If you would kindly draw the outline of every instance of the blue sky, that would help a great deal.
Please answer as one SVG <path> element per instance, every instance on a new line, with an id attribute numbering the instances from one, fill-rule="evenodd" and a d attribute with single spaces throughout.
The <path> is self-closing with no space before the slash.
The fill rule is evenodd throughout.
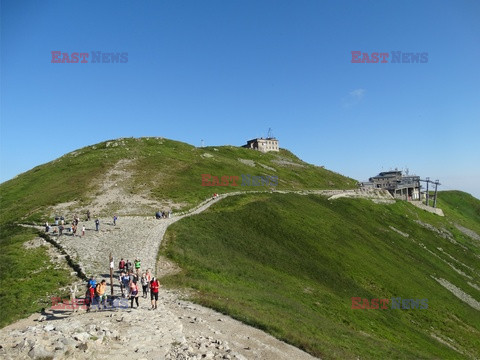
<path id="1" fill-rule="evenodd" d="M 269 127 L 283 146 L 306 161 L 360 180 L 365 180 L 383 170 L 410 168 L 410 173 L 441 180 L 441 189 L 460 189 L 480 198 L 480 2 L 476 1 L 257 1 L 25 1 L 1 0 L 1 80 L 0 181 L 5 181 L 24 171 L 81 147 L 117 137 L 161 136 L 197 145 L 239 145 L 252 138 L 266 135 Z M 128 63 L 52 63 L 51 51 L 80 52 L 128 53 Z M 378 52 L 428 53 L 427 63 L 391 63 L 369 63 L 352 63 L 351 51 Z"/>

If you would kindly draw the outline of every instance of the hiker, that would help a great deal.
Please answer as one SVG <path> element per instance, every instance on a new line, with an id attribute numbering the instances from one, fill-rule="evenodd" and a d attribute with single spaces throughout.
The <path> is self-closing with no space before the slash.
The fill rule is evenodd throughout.
<path id="1" fill-rule="evenodd" d="M 86 215 L 87 217 L 87 221 L 90 221 L 90 210 L 87 210 Z"/>
<path id="2" fill-rule="evenodd" d="M 124 289 L 123 278 L 125 275 L 126 274 L 122 271 L 119 276 L 118 278 L 120 286 L 120 291 L 121 289 L 122 298 L 124 295 Z"/>
<path id="3" fill-rule="evenodd" d="M 161 217 L 160 211 L 157 211 L 155 215 L 156 219 L 160 219 Z"/>
<path id="4" fill-rule="evenodd" d="M 114 214 L 113 221 L 114 226 L 116 226 L 116 224 L 117 216 L 115 215 Z"/>
<path id="5" fill-rule="evenodd" d="M 94 288 L 95 289 L 97 283 L 96 280 L 95 281 L 93 274 L 88 282 L 88 285 Z"/>
<path id="6" fill-rule="evenodd" d="M 135 259 L 134 264 L 136 270 L 136 274 L 137 278 L 139 277 L 139 273 L 141 265 L 141 263 L 139 259 Z"/>
<path id="7" fill-rule="evenodd" d="M 146 270 L 146 275 L 148 283 L 150 283 L 151 279 L 151 275 L 149 269 Z"/>
<path id="8" fill-rule="evenodd" d="M 82 237 L 85 236 L 85 231 L 86 229 L 84 224 L 82 227 Z"/>
<path id="9" fill-rule="evenodd" d="M 133 272 L 133 270 L 130 270 L 129 275 L 130 279 L 130 283 L 131 282 L 137 283 L 138 279 L 136 275 Z"/>
<path id="10" fill-rule="evenodd" d="M 89 285 L 87 286 L 87 290 L 85 296 L 85 297 L 87 308 L 87 312 L 91 311 L 90 310 L 91 305 L 94 303 L 95 289 L 93 286 Z"/>
<path id="11" fill-rule="evenodd" d="M 64 226 L 62 225 L 61 224 L 58 228 L 59 232 L 59 236 L 61 236 L 63 234 Z"/>
<path id="12" fill-rule="evenodd" d="M 99 225 L 100 223 L 98 217 L 95 221 L 96 229 L 96 231 L 99 231 Z"/>
<path id="13" fill-rule="evenodd" d="M 143 293 L 143 298 L 147 298 L 147 296 L 148 286 L 149 282 L 147 278 L 146 273 L 143 273 L 141 280 L 142 287 Z"/>
<path id="14" fill-rule="evenodd" d="M 47 234 L 50 230 L 50 227 L 47 221 L 45 224 L 45 231 Z"/>
<path id="15" fill-rule="evenodd" d="M 103 304 L 104 308 L 106 308 L 106 301 L 107 297 L 106 292 L 106 280 L 101 280 L 103 281 L 99 284 L 97 284 L 96 291 L 97 295 L 99 299 L 99 304 Z"/>
<path id="16" fill-rule="evenodd" d="M 150 309 L 157 309 L 157 305 L 159 289 L 160 285 L 159 281 L 154 277 L 153 277 L 150 283 L 151 296 L 151 300 L 152 308 Z"/>
<path id="17" fill-rule="evenodd" d="M 73 236 L 75 237 L 76 236 L 77 226 L 75 225 L 72 226 Z"/>
<path id="18" fill-rule="evenodd" d="M 134 299 L 137 305 L 137 309 L 139 307 L 138 296 L 138 287 L 136 283 L 132 281 L 130 285 L 130 292 L 131 308 L 133 308 L 133 305 Z"/>
<path id="19" fill-rule="evenodd" d="M 128 273 L 132 268 L 132 264 L 127 258 L 126 266 L 125 264 L 126 270 Z"/>
<path id="20" fill-rule="evenodd" d="M 125 270 L 125 266 L 126 264 L 123 258 L 122 257 L 119 263 L 119 271 L 122 272 Z"/>
<path id="21" fill-rule="evenodd" d="M 122 297 L 125 297 L 125 291 L 129 289 L 130 279 L 130 277 L 128 273 L 121 273 L 123 274 L 122 281 Z"/>

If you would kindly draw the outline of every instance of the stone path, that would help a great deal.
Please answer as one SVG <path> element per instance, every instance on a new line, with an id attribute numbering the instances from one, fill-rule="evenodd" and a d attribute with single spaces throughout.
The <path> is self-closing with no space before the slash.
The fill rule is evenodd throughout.
<path id="1" fill-rule="evenodd" d="M 110 359 L 124 356 L 130 359 L 307 359 L 314 359 L 309 354 L 282 342 L 259 330 L 243 324 L 217 312 L 183 300 L 186 294 L 161 288 L 158 310 L 150 310 L 150 299 L 139 298 L 140 308 L 119 308 L 103 310 L 93 309 L 89 314 L 84 310 L 48 310 L 40 316 L 36 314 L 27 319 L 21 320 L 0 330 L 0 358 L 13 359 L 73 358 L 78 359 Z M 111 251 L 116 265 L 121 257 L 133 261 L 138 256 L 142 262 L 142 269 L 155 269 L 156 256 L 163 236 L 168 226 L 184 217 L 201 212 L 227 195 L 222 195 L 214 199 L 209 199 L 188 213 L 166 219 L 157 220 L 153 217 L 120 217 L 115 227 L 110 219 L 100 219 L 100 230 L 96 232 L 93 221 L 86 222 L 86 233 L 84 237 L 78 236 L 84 223 L 80 222 L 76 237 L 66 234 L 56 239 L 72 258 L 76 259 L 88 276 L 94 275 L 97 279 L 108 278 L 108 258 Z M 83 296 L 84 284 L 79 281 L 77 297 Z M 114 286 L 115 295 L 119 295 L 119 288 Z"/>
<path id="2" fill-rule="evenodd" d="M 89 314 L 82 310 L 48 310 L 40 316 L 36 314 L 27 319 L 21 320 L 0 330 L 0 358 L 11 359 L 73 358 L 78 359 L 111 359 L 123 357 L 131 359 L 265 359 L 269 360 L 286 359 L 314 359 L 310 355 L 267 334 L 214 311 L 183 300 L 187 296 L 179 291 L 167 290 L 161 288 L 158 310 L 150 310 L 150 300 L 141 298 L 139 308 L 119 308 L 103 310 L 92 310 Z M 219 195 L 216 199 L 208 199 L 187 213 L 179 214 L 169 219 L 158 220 L 153 217 L 129 216 L 120 216 L 115 226 L 110 219 L 100 218 L 100 230 L 96 232 L 94 222 L 80 222 L 76 237 L 66 234 L 55 239 L 82 268 L 85 274 L 109 281 L 108 259 L 111 252 L 116 268 L 121 257 L 132 261 L 137 257 L 142 261 L 142 271 L 148 268 L 154 272 L 158 249 L 168 226 L 186 216 L 199 213 L 226 196 L 235 196 L 243 192 Z M 301 195 L 318 194 L 328 196 L 333 199 L 346 196 L 376 199 L 388 199 L 385 193 L 357 190 L 312 190 L 294 192 Z M 79 296 L 83 295 L 84 283 L 78 282 Z M 114 280 L 114 294 L 119 295 L 118 281 Z M 86 235 L 81 238 L 81 228 L 85 223 Z M 169 267 L 168 262 L 158 268 Z M 274 191 L 284 193 L 288 191 Z"/>

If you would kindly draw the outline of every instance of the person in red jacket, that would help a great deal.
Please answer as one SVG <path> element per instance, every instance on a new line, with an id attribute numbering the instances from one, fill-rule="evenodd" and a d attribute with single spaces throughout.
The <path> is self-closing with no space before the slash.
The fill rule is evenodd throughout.
<path id="1" fill-rule="evenodd" d="M 159 292 L 160 284 L 156 277 L 153 277 L 151 281 L 150 282 L 151 297 L 152 309 L 157 309 L 158 294 Z"/>
<path id="2" fill-rule="evenodd" d="M 90 308 L 94 301 L 95 293 L 95 289 L 93 286 L 89 285 L 86 293 L 87 312 L 91 311 L 90 310 Z"/>

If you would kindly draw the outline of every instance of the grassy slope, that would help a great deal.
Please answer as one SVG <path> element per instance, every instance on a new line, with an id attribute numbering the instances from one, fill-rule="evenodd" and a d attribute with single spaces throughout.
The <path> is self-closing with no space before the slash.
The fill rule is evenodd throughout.
<path id="1" fill-rule="evenodd" d="M 275 175 L 279 177 L 278 189 L 334 189 L 354 188 L 355 181 L 319 167 L 305 163 L 286 150 L 274 154 L 270 153 L 264 154 L 256 151 L 230 146 L 197 148 L 188 144 L 161 138 L 128 138 L 106 142 L 78 150 L 46 164 L 37 167 L 7 182 L 0 184 L 0 224 L 22 221 L 44 221 L 44 209 L 49 205 L 77 200 L 81 203 L 87 203 L 96 195 L 97 189 L 95 185 L 103 175 L 121 159 L 131 159 L 130 169 L 133 174 L 128 190 L 132 193 L 149 193 L 152 199 L 172 200 L 190 207 L 210 196 L 214 192 L 267 189 L 264 187 L 201 187 L 201 174 L 208 173 L 215 176 L 248 174 L 255 175 Z M 241 162 L 237 159 L 247 159 L 255 162 L 256 166 L 252 167 Z M 298 165 L 280 165 L 277 160 L 286 160 Z M 272 169 L 263 168 L 260 163 Z"/>
<path id="2" fill-rule="evenodd" d="M 99 191 L 95 184 L 121 159 L 131 159 L 129 166 L 133 174 L 128 191 L 132 193 L 149 193 L 153 199 L 170 199 L 190 207 L 203 200 L 214 192 L 238 191 L 240 187 L 228 187 L 214 188 L 201 186 L 201 174 L 208 173 L 216 176 L 249 174 L 254 175 L 278 175 L 280 189 L 331 188 L 352 188 L 355 181 L 321 168 L 303 162 L 285 149 L 276 154 L 265 154 L 232 146 L 199 148 L 183 143 L 166 139 L 152 138 L 130 138 L 104 142 L 75 151 L 49 163 L 39 166 L 0 185 L 0 301 L 2 308 L 1 326 L 46 306 L 45 295 L 57 291 L 59 283 L 64 286 L 68 273 L 64 271 L 43 271 L 49 259 L 44 249 L 27 250 L 22 247 L 22 243 L 37 236 L 30 230 L 12 225 L 16 223 L 43 223 L 46 219 L 46 208 L 59 203 L 77 201 L 80 205 L 89 203 Z M 255 161 L 256 166 L 252 167 L 239 162 L 239 158 Z M 280 165 L 277 160 L 285 160 L 299 165 Z M 258 187 L 246 188 L 241 186 L 241 190 L 258 190 Z M 258 164 L 266 165 L 273 170 L 266 169 Z"/>
<path id="3" fill-rule="evenodd" d="M 473 230 L 479 234 L 480 234 L 480 201 L 471 195 L 460 191 L 442 191 L 438 193 L 438 202 L 437 206 L 442 209 L 448 218 L 458 224 Z"/>
<path id="4" fill-rule="evenodd" d="M 322 197 L 272 194 L 244 196 L 225 199 L 204 213 L 181 221 L 169 228 L 162 252 L 180 264 L 184 270 L 178 275 L 163 280 L 169 286 L 183 286 L 195 289 L 196 300 L 263 329 L 322 358 L 463 358 L 460 354 L 434 340 L 431 335 L 453 339 L 457 348 L 476 357 L 480 357 L 480 313 L 460 301 L 430 277 L 445 278 L 479 300 L 480 292 L 467 284 L 467 280 L 414 242 L 422 243 L 444 260 L 452 262 L 438 247 L 477 272 L 459 264 L 454 264 L 479 284 L 478 261 L 474 254 L 480 255 L 480 246 L 457 231 L 450 222 L 452 218 L 444 219 L 401 202 L 391 205 L 376 205 L 366 200 L 341 199 L 331 202 Z M 428 298 L 428 310 L 351 310 L 351 297 L 374 298 Z M 452 230 L 457 241 L 467 247 L 468 252 L 412 221 L 419 220 Z M 456 216 L 474 222 L 469 205 L 465 213 L 461 208 Z M 390 225 L 410 235 L 408 239 L 391 230 Z M 447 206 L 448 196 L 439 196 L 445 200 L 446 214 L 456 207 Z"/>
<path id="5" fill-rule="evenodd" d="M 23 247 L 23 243 L 36 237 L 37 233 L 31 229 L 7 225 L 0 228 L 1 245 L 0 250 L 0 301 L 1 307 L 0 328 L 14 321 L 27 316 L 44 308 L 51 306 L 51 296 L 63 297 L 65 294 L 60 293 L 58 289 L 71 283 L 72 279 L 66 269 L 56 269 L 51 262 L 45 246 L 27 250 Z"/>

